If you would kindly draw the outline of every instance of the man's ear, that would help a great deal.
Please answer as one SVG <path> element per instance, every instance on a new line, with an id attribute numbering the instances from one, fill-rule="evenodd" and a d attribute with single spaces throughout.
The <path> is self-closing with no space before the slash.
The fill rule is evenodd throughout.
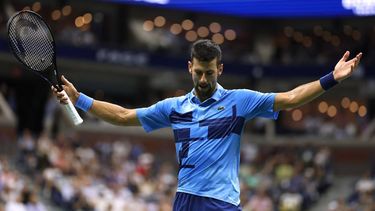
<path id="1" fill-rule="evenodd" d="M 218 76 L 220 76 L 222 74 L 223 70 L 223 64 L 219 64 L 221 65 L 218 65 Z"/>
<path id="2" fill-rule="evenodd" d="M 188 61 L 188 69 L 190 74 L 192 74 L 192 67 L 193 65 L 191 61 Z"/>

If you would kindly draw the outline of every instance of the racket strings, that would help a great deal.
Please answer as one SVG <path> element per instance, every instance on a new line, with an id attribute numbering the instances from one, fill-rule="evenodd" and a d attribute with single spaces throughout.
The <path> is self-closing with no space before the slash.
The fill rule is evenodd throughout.
<path id="1" fill-rule="evenodd" d="M 9 26 L 9 35 L 11 43 L 11 46 L 19 59 L 29 67 L 34 70 L 39 71 L 43 71 L 49 68 L 53 64 L 54 52 L 54 48 L 52 36 L 47 25 L 40 18 L 35 15 L 27 13 L 22 13 L 13 19 Z"/>

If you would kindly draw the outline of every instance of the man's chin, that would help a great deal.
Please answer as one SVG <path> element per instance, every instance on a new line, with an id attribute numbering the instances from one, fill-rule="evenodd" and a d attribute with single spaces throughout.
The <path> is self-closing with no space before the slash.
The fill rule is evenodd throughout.
<path id="1" fill-rule="evenodd" d="M 198 90 L 198 95 L 203 96 L 210 96 L 212 94 L 212 90 L 208 87 L 202 88 L 203 87 L 198 87 L 197 92 Z"/>

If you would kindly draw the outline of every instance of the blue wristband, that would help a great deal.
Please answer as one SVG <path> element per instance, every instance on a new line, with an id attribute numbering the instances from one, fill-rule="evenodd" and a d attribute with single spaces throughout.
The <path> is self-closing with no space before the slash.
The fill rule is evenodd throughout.
<path id="1" fill-rule="evenodd" d="M 75 106 L 82 110 L 86 112 L 90 109 L 92 105 L 94 100 L 90 97 L 82 93 L 80 93 L 78 98 L 75 104 Z"/>
<path id="2" fill-rule="evenodd" d="M 333 87 L 339 83 L 334 79 L 333 72 L 330 72 L 330 73 L 320 78 L 320 83 L 323 89 L 327 91 L 329 89 Z"/>

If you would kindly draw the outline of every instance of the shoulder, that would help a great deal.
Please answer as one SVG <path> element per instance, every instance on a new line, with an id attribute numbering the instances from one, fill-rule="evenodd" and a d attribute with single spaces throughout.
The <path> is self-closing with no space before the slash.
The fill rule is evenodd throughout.
<path id="1" fill-rule="evenodd" d="M 238 103 L 245 103 L 252 102 L 265 101 L 274 99 L 274 93 L 265 93 L 253 90 L 247 89 L 234 89 L 232 90 L 228 90 L 228 92 L 227 97 L 232 100 L 236 101 Z"/>
<path id="2" fill-rule="evenodd" d="M 227 90 L 226 95 L 238 98 L 242 98 L 252 96 L 256 96 L 263 93 L 256 91 L 248 89 L 230 89 L 232 90 Z"/>
<path id="3" fill-rule="evenodd" d="M 184 96 L 174 97 L 167 98 L 158 102 L 157 104 L 162 104 L 167 106 L 171 106 L 174 107 L 182 104 L 189 99 L 188 98 L 185 94 Z"/>

